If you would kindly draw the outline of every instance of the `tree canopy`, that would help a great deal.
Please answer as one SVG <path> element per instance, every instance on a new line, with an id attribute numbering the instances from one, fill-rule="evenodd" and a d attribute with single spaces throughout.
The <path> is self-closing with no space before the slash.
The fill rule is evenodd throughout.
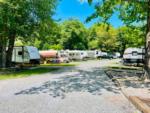
<path id="1" fill-rule="evenodd" d="M 1 66 L 5 67 L 5 65 L 9 66 L 11 61 L 12 52 L 14 44 L 15 41 L 17 37 L 21 37 L 24 39 L 33 35 L 35 30 L 47 27 L 52 20 L 52 15 L 54 14 L 54 10 L 56 5 L 57 0 L 12 0 L 1 0 L 0 3 L 0 39 L 1 37 L 0 46 L 0 68 Z M 6 50 L 6 45 L 8 48 L 7 52 Z"/>
<path id="2" fill-rule="evenodd" d="M 88 46 L 87 42 L 88 44 L 87 37 L 87 31 L 83 24 L 78 20 L 74 19 L 70 19 L 66 21 L 64 21 L 61 25 L 61 38 L 60 43 L 63 45 L 64 49 L 71 49 L 71 50 L 75 49 L 82 50 L 88 49 Z"/>
<path id="3" fill-rule="evenodd" d="M 145 57 L 145 73 L 146 71 L 145 75 L 150 78 L 150 67 L 149 63 L 150 61 L 149 50 L 150 45 L 149 41 L 150 35 L 149 37 L 150 31 L 150 0 L 100 0 L 96 3 L 95 7 L 95 11 L 91 16 L 87 18 L 87 22 L 94 18 L 99 18 L 101 22 L 108 23 L 109 25 L 109 21 L 108 21 L 113 14 L 117 12 L 119 13 L 119 17 L 127 26 L 132 25 L 136 25 L 143 24 L 145 31 L 145 52 L 146 50 Z M 91 4 L 93 0 L 88 0 L 89 4 Z"/>

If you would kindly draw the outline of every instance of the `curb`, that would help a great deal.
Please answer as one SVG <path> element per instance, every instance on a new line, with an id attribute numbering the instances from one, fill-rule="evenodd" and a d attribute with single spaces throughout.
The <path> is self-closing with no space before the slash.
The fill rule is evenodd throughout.
<path id="1" fill-rule="evenodd" d="M 136 107 L 138 109 L 143 113 L 150 113 L 150 107 L 146 104 L 142 102 L 139 98 L 140 97 L 133 96 L 129 96 L 129 99 Z"/>
<path id="2" fill-rule="evenodd" d="M 125 92 L 124 88 L 121 87 L 121 84 L 117 78 L 115 78 L 111 75 L 106 72 L 105 72 L 108 77 L 114 82 L 115 82 L 115 85 L 118 86 L 123 94 L 135 107 L 143 113 L 150 113 L 150 107 L 146 104 L 143 102 L 142 103 L 142 99 L 141 101 L 140 98 L 136 96 L 132 96 L 128 95 L 129 94 Z"/>
<path id="3" fill-rule="evenodd" d="M 141 99 L 140 101 L 140 98 L 136 96 L 131 96 L 126 93 L 123 88 L 120 87 L 121 90 L 123 94 L 135 107 L 143 113 L 150 113 L 150 107 L 146 104 L 144 102 L 143 103 Z M 120 82 L 118 80 L 116 81 Z M 119 84 L 120 84 L 121 83 L 119 83 Z"/>

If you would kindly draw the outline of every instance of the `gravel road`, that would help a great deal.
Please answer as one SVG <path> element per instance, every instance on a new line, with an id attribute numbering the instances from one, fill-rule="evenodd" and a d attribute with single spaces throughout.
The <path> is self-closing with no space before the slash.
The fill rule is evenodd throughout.
<path id="1" fill-rule="evenodd" d="M 14 79 L 8 80 L 4 80 L 0 81 L 0 113 L 139 113 L 135 108 L 123 95 L 120 91 L 114 84 L 106 75 L 104 72 L 104 68 L 109 64 L 110 60 L 103 60 L 99 61 L 93 60 L 95 61 L 91 61 L 81 62 L 79 66 L 73 67 L 65 67 L 56 72 L 44 74 L 37 76 L 33 76 L 25 78 Z"/>

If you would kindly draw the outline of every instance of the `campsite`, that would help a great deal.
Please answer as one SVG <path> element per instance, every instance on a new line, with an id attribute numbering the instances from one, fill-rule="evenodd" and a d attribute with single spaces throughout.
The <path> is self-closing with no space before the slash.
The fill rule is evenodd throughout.
<path id="1" fill-rule="evenodd" d="M 150 113 L 150 0 L 0 0 L 0 113 Z"/>

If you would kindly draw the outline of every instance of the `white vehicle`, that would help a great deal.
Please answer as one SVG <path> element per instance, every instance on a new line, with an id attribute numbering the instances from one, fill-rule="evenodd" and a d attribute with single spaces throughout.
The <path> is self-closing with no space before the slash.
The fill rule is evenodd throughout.
<path id="1" fill-rule="evenodd" d="M 108 54 L 107 52 L 101 52 L 100 57 L 101 58 L 107 58 Z"/>
<path id="2" fill-rule="evenodd" d="M 143 63 L 144 57 L 145 52 L 143 48 L 127 48 L 124 53 L 123 58 L 124 63 Z"/>
<path id="3" fill-rule="evenodd" d="M 121 56 L 119 52 L 116 52 L 113 57 L 114 58 L 120 58 L 120 56 Z"/>
<path id="4" fill-rule="evenodd" d="M 65 63 L 69 63 L 70 62 L 69 59 L 69 53 L 68 55 L 67 51 L 63 50 L 59 50 L 61 51 L 58 51 L 58 55 L 61 62 Z"/>
<path id="5" fill-rule="evenodd" d="M 90 50 L 88 51 L 87 52 L 87 57 L 91 59 L 94 59 L 100 57 L 101 53 L 101 51 L 95 50 Z"/>
<path id="6" fill-rule="evenodd" d="M 95 58 L 95 51 L 87 51 L 87 57 L 91 59 Z"/>
<path id="7" fill-rule="evenodd" d="M 87 54 L 86 51 L 74 50 L 67 50 L 67 52 L 69 56 L 68 56 L 70 60 L 85 60 L 87 58 Z"/>
<path id="8" fill-rule="evenodd" d="M 95 53 L 95 58 L 100 58 L 102 53 L 100 50 L 96 50 Z"/>
<path id="9" fill-rule="evenodd" d="M 37 48 L 32 46 L 17 46 L 13 48 L 12 61 L 12 63 L 17 64 L 25 63 L 26 65 L 26 63 L 29 64 L 40 64 L 40 55 Z"/>

